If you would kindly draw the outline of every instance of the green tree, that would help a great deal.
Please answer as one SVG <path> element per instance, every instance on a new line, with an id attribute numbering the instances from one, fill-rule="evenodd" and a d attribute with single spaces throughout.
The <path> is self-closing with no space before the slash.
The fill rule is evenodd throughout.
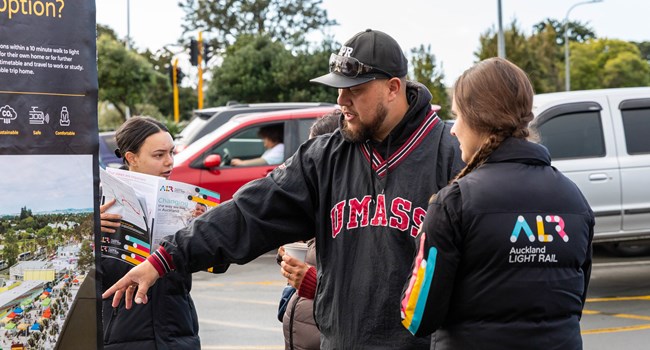
<path id="1" fill-rule="evenodd" d="M 309 50 L 308 49 L 300 50 L 290 56 L 285 60 L 279 61 L 274 67 L 274 81 L 277 85 L 278 101 L 297 102 L 310 101 L 335 103 L 338 96 L 338 90 L 318 84 L 311 83 L 309 80 L 326 73 L 330 56 L 335 50 L 337 43 L 331 38 L 326 38 L 319 47 Z"/>
<path id="2" fill-rule="evenodd" d="M 87 239 L 92 236 L 94 226 L 92 214 L 88 214 L 79 218 L 80 224 L 76 225 L 71 232 L 72 236 L 77 242 L 81 242 L 83 239 Z"/>
<path id="3" fill-rule="evenodd" d="M 641 42 L 631 42 L 636 45 L 639 50 L 641 54 L 642 58 L 649 62 L 650 62 L 650 41 L 645 41 Z"/>
<path id="4" fill-rule="evenodd" d="M 28 217 L 31 217 L 32 215 L 32 211 L 25 206 L 21 208 L 20 216 L 20 220 L 22 220 Z"/>
<path id="5" fill-rule="evenodd" d="M 506 58 L 521 67 L 529 76 L 536 93 L 540 93 L 560 91 L 564 89 L 564 45 L 564 27 L 562 22 L 549 18 L 534 25 L 531 36 L 526 36 L 514 20 L 504 32 L 506 47 Z M 480 36 L 480 48 L 475 54 L 479 60 L 497 56 L 497 31 L 492 28 Z M 567 26 L 569 31 L 569 42 L 574 43 L 580 43 L 595 38 L 595 32 L 588 26 L 579 22 L 570 21 Z"/>
<path id="6" fill-rule="evenodd" d="M 11 266 L 15 264 L 17 260 L 17 257 L 19 253 L 18 241 L 18 237 L 16 233 L 13 229 L 9 229 L 4 236 L 4 243 L 3 255 L 9 266 Z"/>
<path id="7" fill-rule="evenodd" d="M 632 43 L 613 39 L 598 39 L 589 41 L 583 44 L 571 43 L 571 75 L 572 89 L 578 90 L 589 89 L 646 86 L 650 84 L 650 67 L 647 60 L 643 59 L 637 46 Z"/>
<path id="8" fill-rule="evenodd" d="M 547 22 L 543 28 L 536 27 L 536 31 L 529 39 L 529 47 L 534 61 L 530 64 L 536 68 L 527 71 L 533 85 L 535 92 L 540 93 L 560 91 L 564 89 L 564 55 L 561 49 L 564 46 L 558 45 L 558 34 L 555 26 Z"/>
<path id="9" fill-rule="evenodd" d="M 213 70 L 213 78 L 209 85 L 206 98 L 213 105 L 221 105 L 230 100 L 237 100 L 241 102 L 277 102 L 277 94 L 273 75 L 274 65 L 283 60 L 290 59 L 290 54 L 280 42 L 272 40 L 269 36 L 263 35 L 257 36 L 245 35 L 227 49 L 222 65 Z"/>
<path id="10" fill-rule="evenodd" d="M 21 219 L 20 225 L 19 223 L 18 227 L 26 229 L 34 229 L 37 223 L 33 217 L 31 216 L 29 216 L 22 220 Z"/>
<path id="11" fill-rule="evenodd" d="M 178 5 L 184 10 L 185 15 L 183 27 L 185 31 L 204 30 L 215 35 L 213 45 L 220 48 L 224 48 L 236 41 L 238 37 L 245 34 L 264 35 L 296 47 L 305 44 L 304 36 L 312 30 L 319 30 L 327 26 L 336 25 L 336 21 L 328 19 L 327 11 L 321 8 L 322 0 L 304 0 L 298 1 L 276 0 L 217 0 L 211 1 L 181 0 Z"/>
<path id="12" fill-rule="evenodd" d="M 146 99 L 149 104 L 156 106 L 162 115 L 169 119 L 173 119 L 173 100 L 170 70 L 174 53 L 164 48 L 155 52 L 147 50 L 140 54 L 147 59 L 154 69 L 161 74 L 156 74 L 153 83 L 153 88 L 149 90 Z M 194 88 L 185 86 L 179 84 L 179 111 L 181 120 L 189 120 L 192 115 L 192 111 L 197 108 L 198 100 L 197 93 Z M 184 72 L 188 80 L 188 72 Z"/>
<path id="13" fill-rule="evenodd" d="M 36 240 L 39 246 L 42 247 L 46 247 L 48 244 L 48 240 L 51 238 L 53 230 L 50 226 L 46 226 L 43 228 L 39 229 L 36 233 Z"/>
<path id="14" fill-rule="evenodd" d="M 530 75 L 534 72 L 540 71 L 540 60 L 535 56 L 536 51 L 532 46 L 529 38 L 525 35 L 515 19 L 504 32 L 506 51 L 506 58 L 521 68 Z M 479 61 L 492 57 L 497 57 L 497 33 L 495 29 L 491 28 L 479 37 L 480 48 L 475 54 Z M 531 81 L 536 91 L 544 91 L 543 87 L 545 84 L 537 79 L 538 77 L 531 76 Z"/>
<path id="15" fill-rule="evenodd" d="M 245 35 L 227 49 L 221 66 L 213 69 L 213 77 L 209 85 L 206 98 L 209 105 L 222 105 L 229 101 L 234 100 L 251 103 L 256 102 L 272 102 L 313 101 L 334 102 L 336 98 L 336 90 L 308 83 L 310 79 L 324 73 L 331 51 L 301 52 L 294 54 L 285 48 L 283 44 L 265 35 Z"/>
<path id="16" fill-rule="evenodd" d="M 421 83 L 428 88 L 432 95 L 431 104 L 441 105 L 441 110 L 437 113 L 441 118 L 446 119 L 450 118 L 450 103 L 446 88 L 443 82 L 444 78 L 444 73 L 438 68 L 435 55 L 431 51 L 431 45 L 426 46 L 422 45 L 411 50 L 412 73 L 410 79 Z"/>
<path id="17" fill-rule="evenodd" d="M 77 263 L 80 270 L 84 271 L 88 271 L 90 267 L 94 266 L 94 255 L 92 249 L 92 243 L 90 239 L 87 238 L 82 241 L 81 248 L 79 254 L 79 258 Z"/>
<path id="18" fill-rule="evenodd" d="M 154 87 L 154 80 L 157 73 L 146 59 L 134 51 L 126 49 L 123 44 L 107 35 L 101 34 L 97 41 L 99 96 L 99 100 L 109 101 L 125 121 L 126 115 L 125 110 L 127 106 L 132 110 L 134 114 L 138 114 L 137 105 L 147 102 L 146 98 L 149 90 Z"/>
<path id="19" fill-rule="evenodd" d="M 96 27 L 96 35 L 98 40 L 100 38 L 99 37 L 103 35 L 107 36 L 116 41 L 118 41 L 122 43 L 122 44 L 126 46 L 126 41 L 124 40 L 120 40 L 117 34 L 113 29 L 108 26 L 103 25 L 101 24 L 97 24 Z"/>
<path id="20" fill-rule="evenodd" d="M 578 42 L 582 43 L 588 40 L 596 38 L 596 35 L 592 28 L 588 27 L 589 26 L 578 21 L 569 21 L 567 25 L 569 41 L 572 42 Z M 558 45 L 564 45 L 564 22 L 549 18 L 548 18 L 538 23 L 533 26 L 533 33 L 536 34 L 549 30 L 548 26 L 552 27 L 555 34 L 555 40 Z"/>

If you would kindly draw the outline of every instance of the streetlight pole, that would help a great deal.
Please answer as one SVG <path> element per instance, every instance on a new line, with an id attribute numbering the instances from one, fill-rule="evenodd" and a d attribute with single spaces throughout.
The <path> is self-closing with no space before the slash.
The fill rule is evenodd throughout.
<path id="1" fill-rule="evenodd" d="M 127 45 L 127 50 L 130 50 L 130 8 L 130 0 L 127 0 L 127 40 L 126 47 Z"/>
<path id="2" fill-rule="evenodd" d="M 130 0 L 127 0 L 127 32 L 126 45 L 127 51 L 130 51 L 130 39 L 131 41 L 130 32 Z M 129 106 L 127 104 L 125 111 L 127 121 L 129 118 L 130 120 L 131 115 Z"/>
<path id="3" fill-rule="evenodd" d="M 497 0 L 498 10 L 498 35 L 497 39 L 498 49 L 498 57 L 502 58 L 506 58 L 505 46 L 505 42 L 503 30 L 502 25 L 502 11 L 501 0 Z"/>
<path id="4" fill-rule="evenodd" d="M 576 7 L 580 5 L 590 4 L 595 3 L 601 2 L 604 0 L 592 0 L 588 1 L 585 1 L 577 3 L 571 6 L 568 10 L 565 17 L 564 22 L 564 30 L 565 52 L 565 90 L 570 92 L 570 57 L 569 44 L 568 25 L 568 21 L 570 12 Z"/>

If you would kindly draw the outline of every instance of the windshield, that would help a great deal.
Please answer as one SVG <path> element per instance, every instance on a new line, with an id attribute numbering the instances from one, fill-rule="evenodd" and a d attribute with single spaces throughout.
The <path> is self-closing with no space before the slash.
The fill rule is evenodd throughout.
<path id="1" fill-rule="evenodd" d="M 197 116 L 191 120 L 185 128 L 177 135 L 176 139 L 179 140 L 190 138 L 200 130 L 204 127 L 204 126 L 208 121 L 208 119 L 204 119 Z"/>
<path id="2" fill-rule="evenodd" d="M 236 118 L 227 122 L 213 131 L 205 135 L 199 139 L 193 142 L 185 149 L 179 153 L 175 155 L 175 162 L 179 163 L 184 162 L 189 158 L 195 155 L 199 151 L 204 148 L 215 140 L 220 138 L 227 133 L 235 129 L 239 122 Z"/>
<path id="3" fill-rule="evenodd" d="M 213 107 L 209 108 L 200 110 L 195 110 L 193 113 L 193 117 L 187 125 L 182 131 L 175 136 L 175 144 L 181 143 L 185 139 L 193 139 L 197 133 L 201 131 L 211 118 L 217 113 L 224 110 L 227 107 Z"/>

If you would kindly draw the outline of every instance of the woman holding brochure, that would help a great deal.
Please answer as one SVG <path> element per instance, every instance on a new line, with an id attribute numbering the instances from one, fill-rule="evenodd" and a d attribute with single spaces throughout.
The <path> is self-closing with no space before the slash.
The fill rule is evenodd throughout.
<path id="1" fill-rule="evenodd" d="M 132 348 L 145 349 L 200 349 L 200 340 L 198 334 L 198 319 L 194 305 L 189 293 L 191 288 L 191 274 L 183 275 L 177 273 L 148 291 L 150 303 L 135 305 L 127 311 L 124 303 L 113 309 L 110 300 L 103 300 L 102 313 L 104 336 L 104 349 L 128 349 Z M 151 117 L 133 117 L 126 121 L 117 131 L 115 135 L 118 147 L 115 154 L 124 159 L 124 168 L 130 171 L 168 178 L 172 172 L 174 146 L 172 137 L 165 125 Z M 103 290 L 111 286 L 133 266 L 123 261 L 103 257 L 101 267 Z M 106 212 L 116 201 L 111 200 L 100 207 L 102 242 L 110 239 L 120 225 L 121 215 Z"/>

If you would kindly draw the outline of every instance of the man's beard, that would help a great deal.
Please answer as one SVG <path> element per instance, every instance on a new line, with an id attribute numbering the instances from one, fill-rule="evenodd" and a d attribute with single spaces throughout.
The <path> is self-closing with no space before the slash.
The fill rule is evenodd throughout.
<path id="1" fill-rule="evenodd" d="M 344 119 L 342 121 L 341 133 L 345 140 L 353 143 L 364 142 L 369 139 L 373 139 L 380 129 L 387 116 L 388 112 L 383 104 L 378 104 L 375 111 L 375 118 L 368 124 L 359 123 L 354 131 L 352 130 L 348 121 Z"/>

